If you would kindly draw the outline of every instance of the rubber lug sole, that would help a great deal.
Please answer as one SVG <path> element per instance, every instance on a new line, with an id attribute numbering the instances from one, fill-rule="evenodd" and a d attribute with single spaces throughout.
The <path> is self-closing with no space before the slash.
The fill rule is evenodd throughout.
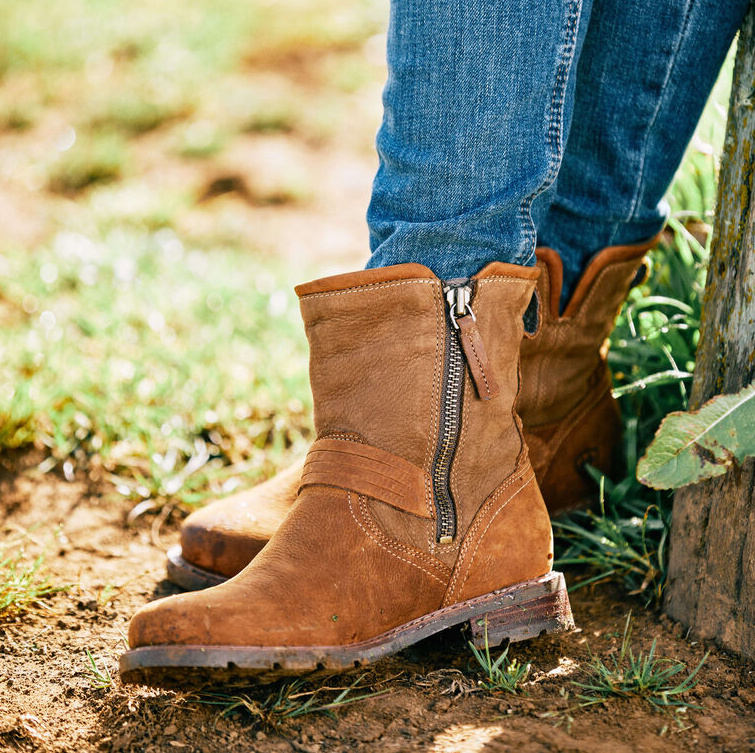
<path id="1" fill-rule="evenodd" d="M 159 687 L 167 687 L 247 681 L 268 682 L 282 677 L 322 672 L 339 673 L 378 661 L 445 629 L 468 622 L 473 642 L 477 647 L 496 647 L 505 641 L 516 642 L 572 629 L 574 624 L 563 574 L 552 572 L 547 575 L 437 610 L 365 641 L 341 646 L 271 647 L 233 646 L 162 645 L 139 647 L 120 657 L 120 673 L 124 683 L 139 683 Z"/>
<path id="2" fill-rule="evenodd" d="M 167 553 L 167 578 L 176 585 L 188 591 L 202 590 L 225 582 L 229 578 L 199 567 L 184 559 L 182 555 L 182 549 L 180 544 L 170 548 Z"/>

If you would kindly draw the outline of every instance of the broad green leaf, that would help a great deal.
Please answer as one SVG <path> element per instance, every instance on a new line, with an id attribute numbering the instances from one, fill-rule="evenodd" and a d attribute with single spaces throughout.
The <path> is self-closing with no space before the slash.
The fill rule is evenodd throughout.
<path id="1" fill-rule="evenodd" d="M 672 412 L 662 422 L 653 441 L 637 465 L 637 479 L 644 484 L 659 489 L 677 488 L 722 474 L 749 456 L 755 456 L 755 383 L 734 394 L 716 396 L 695 412 Z"/>

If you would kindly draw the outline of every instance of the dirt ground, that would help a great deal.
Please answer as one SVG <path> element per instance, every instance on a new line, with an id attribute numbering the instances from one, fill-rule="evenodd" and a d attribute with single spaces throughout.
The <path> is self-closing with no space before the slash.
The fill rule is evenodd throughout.
<path id="1" fill-rule="evenodd" d="M 130 615 L 146 601 L 175 592 L 164 576 L 165 549 L 177 539 L 177 520 L 157 531 L 145 520 L 127 528 L 125 503 L 93 493 L 82 484 L 32 472 L 7 474 L 0 481 L 0 529 L 7 540 L 24 537 L 28 555 L 43 551 L 52 581 L 72 584 L 70 590 L 47 599 L 39 609 L 0 626 L 0 751 L 177 751 L 214 753 L 292 751 L 468 751 L 558 751 L 622 753 L 632 751 L 755 751 L 755 668 L 713 648 L 689 701 L 702 707 L 675 719 L 640 701 L 618 701 L 579 710 L 568 679 L 577 679 L 591 651 L 605 658 L 619 646 L 627 611 L 633 612 L 633 646 L 646 651 L 657 636 L 659 655 L 681 659 L 693 668 L 709 647 L 686 639 L 682 628 L 608 585 L 576 591 L 572 603 L 578 629 L 571 634 L 519 644 L 511 650 L 516 657 L 533 665 L 525 692 L 517 696 L 490 693 L 477 688 L 470 655 L 459 632 L 445 635 L 376 665 L 362 682 L 385 694 L 338 709 L 334 716 L 311 714 L 283 722 L 277 729 L 261 726 L 244 713 L 221 717 L 217 708 L 197 701 L 197 696 L 123 686 L 117 677 L 117 661 Z M 87 649 L 101 670 L 107 667 L 115 679 L 109 688 L 96 689 L 88 671 Z M 330 678 L 326 683 L 333 688 L 348 685 L 355 678 Z"/>

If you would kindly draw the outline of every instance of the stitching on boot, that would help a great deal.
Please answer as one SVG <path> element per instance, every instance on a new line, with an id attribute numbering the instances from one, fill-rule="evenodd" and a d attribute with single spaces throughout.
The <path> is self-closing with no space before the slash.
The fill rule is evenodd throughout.
<path id="1" fill-rule="evenodd" d="M 318 298 L 331 297 L 345 295 L 353 293 L 378 291 L 387 288 L 413 284 L 422 284 L 439 285 L 441 280 L 421 279 L 414 279 L 397 282 L 383 283 L 378 283 L 348 288 L 339 291 L 335 291 L 324 293 L 312 293 L 301 296 L 302 301 Z"/>
<path id="2" fill-rule="evenodd" d="M 482 504 L 484 508 L 487 504 L 490 508 L 498 497 L 509 487 L 516 482 L 529 471 L 534 476 L 531 466 L 524 466 L 514 473 L 494 491 L 491 497 Z M 465 555 L 477 531 L 482 524 L 482 520 L 477 519 L 465 534 L 464 541 L 457 557 L 457 564 L 462 562 Z M 456 585 L 461 571 L 457 568 L 451 578 L 449 585 L 447 598 L 452 598 L 456 592 Z"/>
<path id="3" fill-rule="evenodd" d="M 506 281 L 519 284 L 529 285 L 536 281 L 529 279 L 525 279 L 517 277 L 501 276 L 491 276 L 479 280 L 475 280 L 476 285 L 481 286 L 491 282 L 495 282 Z"/>
<path id="4" fill-rule="evenodd" d="M 464 578 L 459 586 L 459 591 L 461 592 L 468 579 L 474 561 L 478 550 L 484 539 L 490 527 L 499 513 L 505 509 L 510 502 L 533 482 L 534 474 L 517 490 L 504 502 L 494 512 L 485 528 L 481 534 L 468 562 Z"/>
<path id="5" fill-rule="evenodd" d="M 433 456 L 433 442 L 437 436 L 440 407 L 439 402 L 441 373 L 442 367 L 442 331 L 441 327 L 445 322 L 445 312 L 442 301 L 440 287 L 435 292 L 434 298 L 436 309 L 436 340 L 435 363 L 433 381 L 431 406 L 438 406 L 437 411 L 433 410 L 431 430 L 428 437 L 425 456 L 425 470 L 429 470 Z"/>
<path id="6" fill-rule="evenodd" d="M 365 495 L 358 495 L 359 510 L 366 525 L 372 530 L 372 534 L 382 540 L 388 548 L 393 548 L 405 552 L 405 553 L 422 561 L 429 566 L 439 568 L 441 572 L 446 572 L 450 570 L 445 564 L 435 559 L 430 555 L 389 537 L 381 530 L 371 514 L 367 505 Z"/>
<path id="7" fill-rule="evenodd" d="M 353 442 L 359 444 L 367 444 L 366 440 L 358 435 L 351 433 L 335 432 L 333 433 L 327 433 L 317 438 L 324 439 L 336 439 Z"/>
<path id="8" fill-rule="evenodd" d="M 491 392 L 486 375 L 484 371 L 483 365 L 475 348 L 474 344 L 470 339 L 469 345 L 472 351 L 481 373 L 485 384 L 486 391 L 489 395 Z M 478 332 L 477 327 L 470 329 L 470 335 Z"/>
<path id="9" fill-rule="evenodd" d="M 440 286 L 435 292 L 434 296 L 436 307 L 436 342 L 435 365 L 433 380 L 431 429 L 428 438 L 425 457 L 425 469 L 430 472 L 434 451 L 434 441 L 438 434 L 438 428 L 440 409 L 440 385 L 443 360 L 442 336 L 443 332 L 442 327 L 445 323 L 445 309 L 441 294 Z M 428 527 L 428 543 L 430 552 L 436 553 L 435 530 L 434 520 L 433 525 Z M 428 510 L 434 519 L 435 514 L 432 485 L 428 482 L 427 495 Z"/>
<path id="10" fill-rule="evenodd" d="M 448 582 L 426 569 L 416 562 L 405 558 L 391 548 L 398 548 L 413 556 L 424 553 L 411 550 L 398 542 L 393 542 L 380 531 L 371 532 L 357 517 L 353 508 L 351 493 L 347 491 L 347 496 L 349 508 L 352 517 L 359 527 L 377 546 L 385 551 L 392 556 L 418 569 L 427 575 L 444 585 Z M 364 505 L 362 495 L 359 495 L 360 512 L 365 516 Z M 385 541 L 389 546 L 382 543 L 379 539 Z"/>
<path id="11" fill-rule="evenodd" d="M 585 320 L 587 316 L 587 312 L 595 297 L 598 293 L 598 289 L 602 283 L 603 279 L 613 271 L 620 269 L 623 270 L 626 266 L 635 266 L 635 261 L 629 262 L 617 262 L 609 267 L 605 267 L 598 275 L 595 279 L 579 310 L 578 315 L 572 318 L 581 322 Z"/>

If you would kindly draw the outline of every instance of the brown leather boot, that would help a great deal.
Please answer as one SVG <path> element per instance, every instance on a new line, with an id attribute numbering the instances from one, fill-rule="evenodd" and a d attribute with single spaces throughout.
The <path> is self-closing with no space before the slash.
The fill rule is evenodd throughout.
<path id="1" fill-rule="evenodd" d="M 619 407 L 612 395 L 612 377 L 607 363 L 608 337 L 630 288 L 644 279 L 646 272 L 644 256 L 656 239 L 644 244 L 609 247 L 597 254 L 587 267 L 563 313 L 559 314 L 563 274 L 561 258 L 555 250 L 543 247 L 537 249 L 538 265 L 543 271 L 538 284 L 541 306 L 541 327 L 537 337 L 523 341 L 521 352 L 522 387 L 517 407 L 525 428 L 525 434 L 535 472 L 551 516 L 589 505 L 598 489 L 584 469 L 586 463 L 615 478 L 621 471 L 620 451 L 622 428 Z"/>
<path id="2" fill-rule="evenodd" d="M 534 337 L 525 339 L 522 345 L 523 388 L 517 403 L 535 472 L 551 517 L 590 504 L 597 488 L 582 469 L 588 462 L 610 476 L 615 475 L 619 461 L 616 456 L 622 438 L 618 407 L 610 392 L 611 382 L 604 344 L 627 292 L 643 266 L 644 255 L 656 239 L 641 245 L 608 248 L 597 255 L 589 266 L 562 317 L 558 312 L 562 280 L 561 258 L 549 248 L 538 248 L 538 265 L 542 272 L 537 284 L 541 305 L 541 327 Z M 303 460 L 265 483 L 210 504 L 188 516 L 181 529 L 181 543 L 168 552 L 168 578 L 182 587 L 192 591 L 221 583 L 241 570 L 260 551 L 296 500 Z"/>
<path id="3" fill-rule="evenodd" d="M 341 670 L 382 658 L 447 627 L 469 622 L 477 645 L 496 645 L 569 628 L 573 624 L 562 575 L 552 572 L 552 538 L 549 517 L 538 488 L 514 407 L 519 383 L 519 347 L 523 334 L 523 314 L 534 292 L 539 269 L 493 263 L 471 280 L 440 281 L 424 266 L 409 264 L 326 278 L 297 288 L 310 347 L 310 371 L 317 439 L 307 455 L 296 504 L 261 553 L 236 577 L 209 590 L 170 597 L 145 606 L 132 620 L 129 632 L 131 650 L 120 659 L 123 680 L 160 684 L 180 681 Z"/>

